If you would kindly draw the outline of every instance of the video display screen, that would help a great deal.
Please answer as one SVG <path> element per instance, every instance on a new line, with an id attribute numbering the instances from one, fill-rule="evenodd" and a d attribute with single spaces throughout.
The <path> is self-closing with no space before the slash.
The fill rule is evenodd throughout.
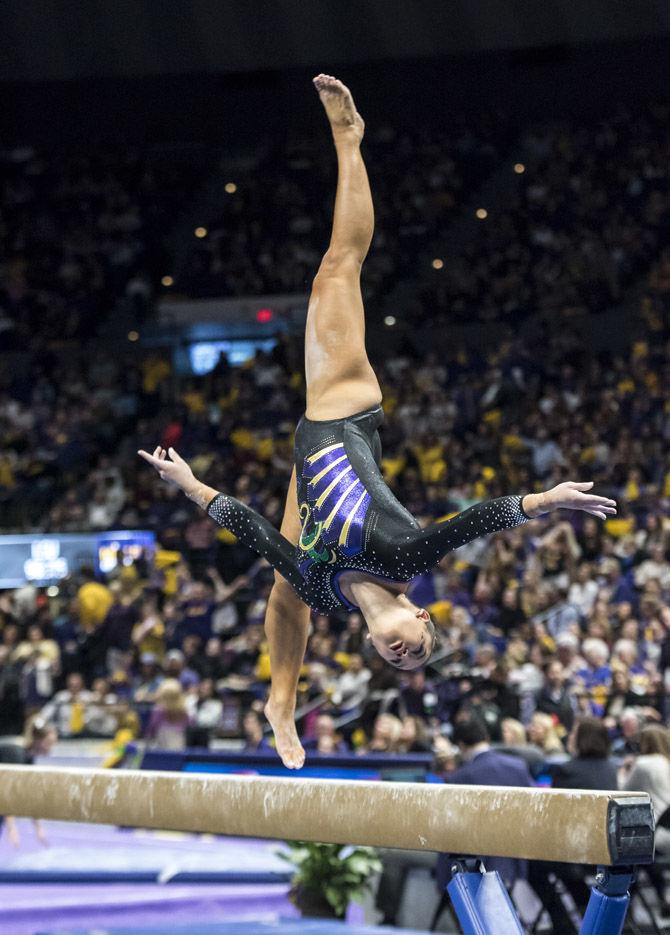
<path id="1" fill-rule="evenodd" d="M 128 565 L 139 558 L 143 552 L 153 554 L 155 547 L 155 533 L 148 531 L 126 530 L 75 534 L 29 534 L 0 536 L 0 589 L 15 588 L 30 583 L 41 586 L 54 584 L 85 566 L 91 566 L 99 573 L 110 573 L 120 564 Z"/>

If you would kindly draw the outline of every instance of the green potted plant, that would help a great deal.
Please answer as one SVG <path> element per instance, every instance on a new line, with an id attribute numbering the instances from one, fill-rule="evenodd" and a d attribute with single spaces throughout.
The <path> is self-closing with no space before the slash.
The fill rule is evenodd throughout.
<path id="1" fill-rule="evenodd" d="M 344 918 L 349 901 L 360 899 L 371 885 L 373 875 L 381 870 L 382 866 L 374 849 L 367 847 L 357 847 L 307 842 L 287 842 L 287 850 L 278 851 L 279 856 L 295 867 L 289 898 L 304 916 Z"/>

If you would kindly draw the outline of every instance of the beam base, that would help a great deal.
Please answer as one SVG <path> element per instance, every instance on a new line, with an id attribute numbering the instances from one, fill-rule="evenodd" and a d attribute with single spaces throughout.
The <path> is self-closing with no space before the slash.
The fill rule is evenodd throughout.
<path id="1" fill-rule="evenodd" d="M 525 930 L 521 924 L 506 888 L 497 872 L 486 872 L 478 859 L 456 860 L 452 866 L 452 879 L 447 887 L 456 915 L 465 935 L 524 935 Z"/>

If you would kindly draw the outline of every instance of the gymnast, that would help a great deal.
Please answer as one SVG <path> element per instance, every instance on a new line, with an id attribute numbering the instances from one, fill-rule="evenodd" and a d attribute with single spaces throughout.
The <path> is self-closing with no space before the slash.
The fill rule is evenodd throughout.
<path id="1" fill-rule="evenodd" d="M 321 74 L 313 80 L 331 126 L 338 163 L 338 177 L 331 240 L 315 278 L 309 302 L 305 338 L 306 410 L 296 429 L 294 466 L 280 532 L 246 505 L 199 482 L 174 448 L 138 452 L 167 481 L 177 486 L 216 521 L 269 561 L 275 570 L 275 582 L 268 601 L 265 622 L 273 679 L 265 712 L 274 732 L 277 750 L 287 768 L 301 768 L 305 756 L 294 724 L 296 690 L 307 642 L 311 608 L 321 613 L 361 610 L 373 645 L 386 661 L 402 670 L 425 665 L 435 645 L 435 628 L 427 611 L 413 604 L 405 594 L 412 577 L 436 565 L 446 553 L 480 536 L 512 527 L 559 508 L 583 510 L 602 519 L 615 512 L 615 501 L 590 494 L 591 483 L 564 482 L 546 492 L 502 497 L 473 506 L 451 519 L 423 528 L 393 496 L 379 470 L 381 451 L 378 429 L 383 420 L 381 389 L 366 354 L 364 312 L 360 284 L 361 269 L 372 239 L 374 218 L 371 194 L 360 147 L 365 127 L 348 89 L 337 79 Z"/>

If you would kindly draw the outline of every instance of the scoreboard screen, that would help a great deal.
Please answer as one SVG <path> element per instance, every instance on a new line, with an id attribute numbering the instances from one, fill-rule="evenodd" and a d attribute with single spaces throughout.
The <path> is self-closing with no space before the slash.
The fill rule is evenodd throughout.
<path id="1" fill-rule="evenodd" d="M 17 588 L 29 583 L 41 586 L 54 584 L 85 566 L 91 566 L 99 573 L 111 573 L 119 564 L 128 565 L 145 553 L 151 556 L 155 549 L 155 533 L 148 531 L 125 530 L 94 533 L 66 534 L 29 534 L 0 536 L 0 589 Z"/>

